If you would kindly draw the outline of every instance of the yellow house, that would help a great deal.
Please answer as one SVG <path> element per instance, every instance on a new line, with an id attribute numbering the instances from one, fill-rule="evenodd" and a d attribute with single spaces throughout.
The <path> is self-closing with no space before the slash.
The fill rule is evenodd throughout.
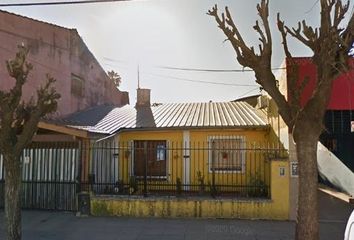
<path id="1" fill-rule="evenodd" d="M 100 182 L 120 182 L 120 191 L 131 186 L 134 180 L 140 187 L 134 190 L 144 194 L 160 192 L 165 194 L 186 193 L 193 194 L 205 192 L 247 197 L 252 195 L 266 197 L 270 197 L 270 169 L 269 160 L 279 149 L 269 143 L 274 136 L 264 114 L 244 102 L 200 103 L 182 103 L 156 104 L 150 107 L 150 89 L 138 89 L 138 99 L 135 107 L 129 105 L 113 109 L 100 121 L 94 126 L 76 126 L 76 128 L 86 129 L 92 132 L 111 134 L 109 138 L 105 137 L 93 146 L 93 157 L 102 155 L 102 148 L 111 151 L 115 151 L 116 158 L 114 163 L 93 163 L 88 171 Z M 112 165 L 115 169 L 112 175 Z"/>
<path id="2" fill-rule="evenodd" d="M 125 106 L 111 109 L 98 121 L 94 125 L 76 124 L 66 126 L 102 136 L 91 141 L 83 155 L 82 174 L 91 188 L 85 188 L 96 196 L 91 203 L 92 213 L 96 215 L 153 216 L 241 217 L 254 218 L 288 219 L 289 197 L 289 173 L 287 155 L 274 141 L 275 135 L 264 113 L 245 102 L 226 102 L 150 104 L 150 89 L 138 89 L 136 106 Z M 79 124 L 81 119 L 90 119 L 88 112 L 74 117 Z M 158 200 L 159 196 L 178 197 L 167 200 Z M 114 195 L 129 196 L 126 198 L 110 198 Z M 142 195 L 155 197 L 140 199 Z M 106 198 L 107 193 L 110 197 Z"/>

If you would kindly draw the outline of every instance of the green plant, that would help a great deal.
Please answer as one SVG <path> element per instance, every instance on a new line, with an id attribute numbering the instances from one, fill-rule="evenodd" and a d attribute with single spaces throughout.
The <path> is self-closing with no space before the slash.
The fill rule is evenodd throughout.
<path id="1" fill-rule="evenodd" d="M 132 194 L 136 193 L 138 190 L 138 182 L 135 176 L 130 176 L 129 183 L 129 193 Z"/>
<path id="2" fill-rule="evenodd" d="M 204 179 L 204 175 L 202 175 L 201 171 L 197 171 L 197 178 L 199 186 L 199 192 L 200 194 L 205 192 L 205 186 Z"/>
<path id="3" fill-rule="evenodd" d="M 253 176 L 251 176 L 251 177 L 248 184 L 247 195 L 250 197 L 268 197 L 268 186 L 258 173 L 257 173 Z"/>
<path id="4" fill-rule="evenodd" d="M 213 185 L 209 180 L 208 184 L 210 191 L 210 193 L 213 198 L 217 196 L 217 192 L 218 192 L 216 187 L 214 183 Z"/>
<path id="5" fill-rule="evenodd" d="M 119 179 L 115 184 L 114 191 L 115 194 L 120 194 L 124 193 L 124 189 L 125 189 L 123 180 Z"/>
<path id="6" fill-rule="evenodd" d="M 181 195 L 182 191 L 182 183 L 180 178 L 177 178 L 176 181 L 176 190 L 178 195 Z"/>

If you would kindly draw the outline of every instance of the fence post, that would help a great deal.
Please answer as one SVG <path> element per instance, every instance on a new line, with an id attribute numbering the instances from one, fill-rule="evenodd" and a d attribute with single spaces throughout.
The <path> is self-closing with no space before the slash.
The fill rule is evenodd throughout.
<path id="1" fill-rule="evenodd" d="M 147 156 L 148 154 L 147 143 L 148 142 L 144 141 L 144 163 L 145 161 L 144 168 L 144 186 L 143 193 L 144 197 L 147 197 L 147 175 L 148 165 L 147 161 L 148 162 Z"/>
<path id="2" fill-rule="evenodd" d="M 273 210 L 273 215 L 277 217 L 275 218 L 289 219 L 289 186 L 290 176 L 289 161 L 286 159 L 270 159 L 271 168 L 270 177 L 271 182 L 270 184 L 271 198 L 274 203 L 276 207 Z"/>
<path id="3" fill-rule="evenodd" d="M 84 149 L 83 145 L 80 140 L 78 148 L 78 159 L 75 160 L 78 161 L 78 165 L 76 181 L 76 193 L 80 193 L 81 192 L 82 172 L 82 155 L 83 157 L 82 151 L 84 151 Z"/>
<path id="4" fill-rule="evenodd" d="M 208 145 L 207 147 L 209 152 L 211 150 L 212 155 L 211 156 L 211 162 L 212 178 L 212 183 L 211 187 L 214 189 L 215 187 L 215 158 L 216 158 L 215 154 L 215 150 L 219 150 L 221 149 L 217 149 L 215 148 L 215 144 L 212 139 L 210 143 L 208 141 Z M 211 189 L 209 190 L 212 192 L 214 191 Z"/>

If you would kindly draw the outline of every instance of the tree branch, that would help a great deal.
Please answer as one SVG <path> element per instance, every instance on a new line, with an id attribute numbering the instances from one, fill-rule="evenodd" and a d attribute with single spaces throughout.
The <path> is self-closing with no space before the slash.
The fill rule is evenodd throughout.
<path id="1" fill-rule="evenodd" d="M 23 149 L 31 140 L 37 129 L 37 124 L 41 117 L 56 110 L 57 106 L 57 100 L 61 97 L 52 86 L 55 81 L 52 77 L 47 76 L 48 80 L 44 86 L 37 90 L 37 98 L 36 103 L 32 98 L 28 103 L 21 102 L 22 92 L 22 88 L 26 81 L 29 73 L 32 69 L 32 65 L 25 61 L 29 50 L 23 46 L 19 46 L 19 50 L 14 59 L 6 62 L 9 75 L 15 79 L 15 86 L 8 92 L 0 91 L 0 147 L 1 151 L 7 154 L 17 155 L 21 154 Z"/>
<path id="2" fill-rule="evenodd" d="M 249 67 L 254 70 L 256 78 L 256 82 L 262 86 L 270 95 L 274 99 L 285 122 L 291 127 L 293 123 L 292 119 L 293 119 L 290 107 L 285 98 L 280 92 L 278 88 L 276 79 L 271 68 L 272 46 L 272 38 L 268 20 L 269 14 L 269 0 L 262 0 L 260 4 L 257 5 L 257 10 L 262 22 L 263 30 L 257 20 L 254 27 L 255 31 L 259 34 L 260 38 L 259 50 L 259 54 L 255 54 L 254 47 L 249 47 L 245 42 L 236 25 L 233 20 L 231 15 L 227 7 L 225 9 L 225 15 L 223 12 L 219 18 L 217 5 L 214 6 L 207 14 L 214 17 L 219 27 L 225 34 L 235 50 L 238 62 L 244 67 Z"/>
<path id="3" fill-rule="evenodd" d="M 350 19 L 347 26 L 343 31 L 341 34 L 341 36 L 343 40 L 343 46 L 347 49 L 344 51 L 349 52 L 352 47 L 353 47 L 354 39 L 354 15 L 352 12 L 352 16 L 351 14 Z"/>
<path id="4" fill-rule="evenodd" d="M 290 29 L 289 27 L 285 26 L 285 28 L 290 35 L 297 39 L 312 50 L 316 49 L 315 48 L 315 41 L 314 39 L 310 40 L 303 36 L 302 35 L 302 31 L 304 32 L 306 30 L 302 30 L 302 27 L 301 23 L 299 21 L 297 29 L 294 28 Z M 303 21 L 303 25 L 307 26 L 305 21 Z"/>
<path id="5" fill-rule="evenodd" d="M 287 31 L 284 25 L 284 21 L 281 21 L 280 18 L 280 13 L 278 13 L 277 16 L 277 23 L 278 29 L 281 34 L 283 47 L 285 55 L 287 58 L 292 59 L 292 56 L 289 50 L 287 40 Z"/>
<path id="6" fill-rule="evenodd" d="M 19 50 L 16 54 L 16 58 L 12 60 L 6 62 L 7 69 L 10 76 L 16 79 L 15 85 L 10 91 L 8 95 L 8 101 L 7 103 L 10 108 L 10 111 L 12 111 L 17 107 L 20 102 L 22 94 L 22 87 L 26 80 L 30 71 L 32 70 L 33 66 L 29 63 L 26 62 L 26 58 L 29 51 L 28 49 L 22 46 L 18 46 Z"/>
<path id="7" fill-rule="evenodd" d="M 40 119 L 46 115 L 53 112 L 57 109 L 57 101 L 60 97 L 60 93 L 59 95 L 52 86 L 55 82 L 55 79 L 47 75 L 47 81 L 45 85 L 40 88 L 37 92 L 37 101 L 36 105 L 29 104 L 25 109 L 25 112 L 29 112 L 30 109 L 31 111 L 29 116 L 23 124 L 23 129 L 21 133 L 18 137 L 17 143 L 15 149 L 19 151 L 21 150 L 31 141 L 32 137 L 37 130 L 37 125 Z"/>

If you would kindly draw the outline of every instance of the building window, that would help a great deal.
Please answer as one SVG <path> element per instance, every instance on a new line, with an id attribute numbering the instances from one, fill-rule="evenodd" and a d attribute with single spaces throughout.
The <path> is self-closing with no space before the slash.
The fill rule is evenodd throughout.
<path id="1" fill-rule="evenodd" d="M 167 146 L 163 145 L 159 144 L 161 145 L 157 145 L 156 150 L 156 160 L 158 161 L 162 161 L 166 160 L 166 147 Z"/>
<path id="2" fill-rule="evenodd" d="M 83 79 L 76 75 L 72 74 L 71 77 L 71 91 L 72 95 L 76 96 L 77 97 L 84 97 L 85 83 L 85 81 Z"/>
<path id="3" fill-rule="evenodd" d="M 209 137 L 209 167 L 210 171 L 224 172 L 225 171 L 244 172 L 245 168 L 245 152 L 246 154 L 244 137 L 236 136 L 226 137 L 220 136 L 222 137 Z"/>

